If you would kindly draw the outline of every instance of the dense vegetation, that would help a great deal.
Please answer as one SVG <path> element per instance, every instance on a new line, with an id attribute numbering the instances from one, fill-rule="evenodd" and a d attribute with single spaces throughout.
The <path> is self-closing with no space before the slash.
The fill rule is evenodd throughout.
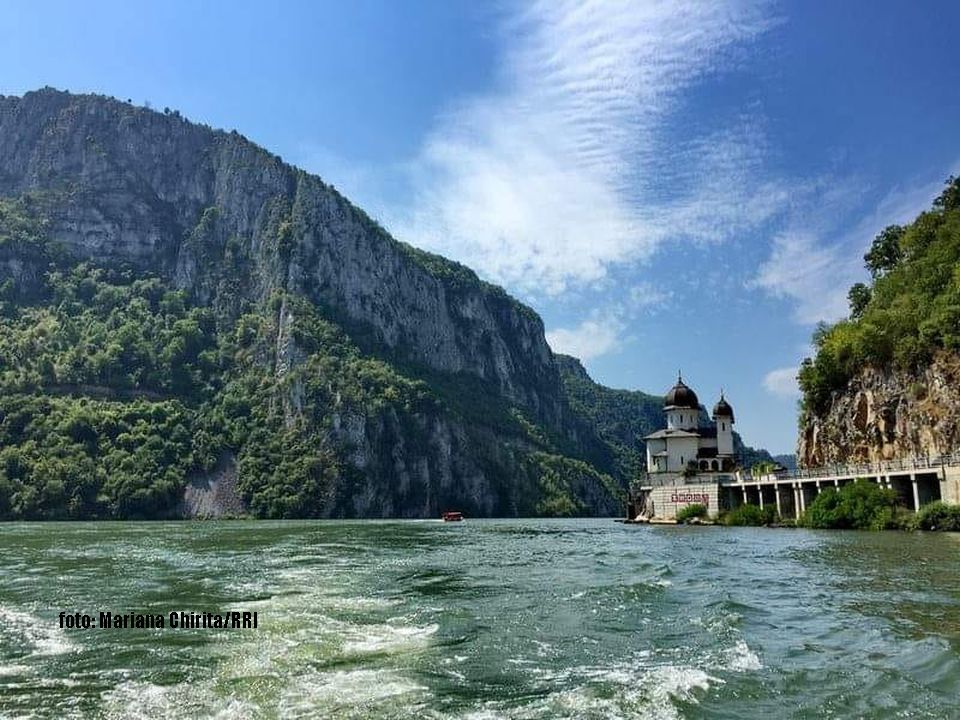
<path id="1" fill-rule="evenodd" d="M 877 236 L 863 259 L 871 275 L 871 284 L 857 284 L 850 289 L 850 317 L 831 326 L 821 325 L 814 334 L 815 358 L 804 361 L 799 374 L 804 411 L 821 414 L 829 407 L 832 393 L 843 389 L 851 378 L 866 365 L 892 366 L 905 370 L 915 370 L 926 362 L 939 350 L 960 351 L 960 178 L 950 178 L 943 192 L 934 202 L 932 207 L 907 226 L 890 226 Z"/>
<path id="2" fill-rule="evenodd" d="M 620 477 L 635 478 L 645 466 L 644 448 L 639 439 L 663 426 L 663 398 L 636 391 L 611 389 L 595 383 L 588 375 L 578 359 L 562 355 L 557 355 L 566 398 L 570 406 L 578 416 L 584 418 L 609 447 L 614 458 L 615 471 Z"/>
<path id="3" fill-rule="evenodd" d="M 936 501 L 923 506 L 915 517 L 915 524 L 917 529 L 932 531 L 949 531 L 960 532 L 960 505 L 951 505 L 940 501 Z"/>
<path id="4" fill-rule="evenodd" d="M 305 298 L 277 290 L 260 304 L 201 307 L 159 278 L 125 267 L 76 262 L 47 239 L 43 198 L 0 199 L 0 519 L 149 518 L 177 516 L 185 484 L 195 475 L 210 471 L 226 456 L 234 459 L 239 469 L 239 490 L 251 513 L 261 517 L 303 517 L 352 514 L 351 495 L 363 480 L 357 467 L 346 459 L 353 449 L 336 430 L 345 417 L 402 429 L 404 441 L 425 454 L 428 419 L 444 414 L 460 418 L 477 435 L 469 444 L 489 443 L 484 433 L 507 439 L 509 451 L 521 457 L 522 478 L 509 477 L 513 506 L 500 508 L 503 513 L 574 515 L 591 511 L 582 499 L 592 485 L 616 497 L 622 492 L 619 482 L 575 456 L 569 442 L 537 425 L 480 380 L 399 367 L 360 350 L 348 334 Z M 228 298 L 242 278 L 243 261 L 229 245 L 220 281 Z M 475 281 L 467 269 L 449 262 L 441 268 L 447 283 Z M 440 267 L 441 260 L 423 253 L 418 260 Z M 217 219 L 208 211 L 196 231 Z"/>
<path id="5" fill-rule="evenodd" d="M 700 503 L 691 503 L 677 512 L 676 517 L 677 523 L 683 524 L 695 518 L 702 519 L 706 518 L 708 514 L 708 510 L 707 506 Z"/>
<path id="6" fill-rule="evenodd" d="M 728 512 L 723 514 L 720 518 L 720 522 L 725 525 L 734 526 L 762 526 L 774 524 L 778 519 L 775 508 L 770 506 L 766 506 L 762 508 L 757 505 L 745 503 Z"/>
<path id="7" fill-rule="evenodd" d="M 879 530 L 904 526 L 902 517 L 907 515 L 906 511 L 898 507 L 896 491 L 882 487 L 878 484 L 865 480 L 860 480 L 837 489 L 824 488 L 806 510 L 801 519 L 801 525 L 812 528 Z"/>

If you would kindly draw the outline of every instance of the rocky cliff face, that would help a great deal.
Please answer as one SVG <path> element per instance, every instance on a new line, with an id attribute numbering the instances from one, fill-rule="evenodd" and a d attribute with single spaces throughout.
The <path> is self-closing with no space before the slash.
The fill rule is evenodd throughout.
<path id="1" fill-rule="evenodd" d="M 197 428 L 213 427 L 230 461 L 191 477 L 172 476 L 159 482 L 186 483 L 183 505 L 188 516 L 238 512 L 240 506 L 222 502 L 222 488 L 237 489 L 250 512 L 267 516 L 374 517 L 423 517 L 453 506 L 472 515 L 617 514 L 623 480 L 591 423 L 571 409 L 563 393 L 558 365 L 544 338 L 542 321 L 535 313 L 462 266 L 397 242 L 360 210 L 318 178 L 290 166 L 240 136 L 189 123 L 174 112 L 159 113 L 108 98 L 44 90 L 19 97 L 0 97 L 0 198 L 12 198 L 43 225 L 45 236 L 75 262 L 161 278 L 165 286 L 184 290 L 190 304 L 211 310 L 222 363 L 197 397 L 182 397 Z M 10 280 L 16 312 L 30 312 L 30 302 L 49 302 L 43 291 L 50 255 L 46 239 L 40 244 L 0 242 L 0 284 Z M 47 395 L 71 364 L 57 352 L 16 391 Z M 27 473 L 17 478 L 11 501 L 15 517 L 45 517 L 42 505 L 15 515 L 43 477 Z M 103 387 L 104 397 L 122 403 L 132 389 Z M 147 388 L 132 391 L 151 401 L 168 398 Z M 57 316 L 55 303 L 43 311 Z M 86 394 L 74 383 L 72 394 Z"/>
<path id="2" fill-rule="evenodd" d="M 843 392 L 834 394 L 828 411 L 820 416 L 805 415 L 801 418 L 797 451 L 798 462 L 805 467 L 847 462 L 870 462 L 951 452 L 960 445 L 960 356 L 942 351 L 919 373 L 905 373 L 887 369 L 867 368 L 852 380 Z"/>
<path id="3" fill-rule="evenodd" d="M 561 423 L 560 380 L 538 316 L 498 289 L 481 283 L 469 269 L 399 244 L 335 190 L 322 181 L 287 164 L 238 135 L 191 124 L 175 113 L 161 114 L 110 99 L 48 90 L 0 99 L 0 196 L 34 193 L 52 219 L 51 236 L 76 254 L 100 262 L 121 262 L 160 273 L 207 302 L 236 306 L 239 298 L 260 301 L 276 288 L 301 293 L 333 312 L 374 350 L 445 373 L 465 373 L 481 379 L 546 423 Z M 248 265 L 247 282 L 224 287 L 219 270 L 232 254 Z"/>

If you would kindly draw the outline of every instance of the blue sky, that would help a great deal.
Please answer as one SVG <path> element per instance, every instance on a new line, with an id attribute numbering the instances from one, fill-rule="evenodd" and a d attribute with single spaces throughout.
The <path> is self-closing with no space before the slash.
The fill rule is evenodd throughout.
<path id="1" fill-rule="evenodd" d="M 955 48 L 960 2 L 739 2 L 483 3 L 442 1 L 285 2 L 53 3 L 0 3 L 0 93 L 17 94 L 42 86 L 97 92 L 178 109 L 191 119 L 238 131 L 334 184 L 404 240 L 462 261 L 532 305 L 543 316 L 553 349 L 579 355 L 598 382 L 663 393 L 680 370 L 708 405 L 724 386 L 746 441 L 779 453 L 793 450 L 796 422 L 795 366 L 807 353 L 814 323 L 844 315 L 846 287 L 863 276 L 861 253 L 884 225 L 908 220 L 928 204 L 948 175 L 960 171 L 960 63 Z"/>

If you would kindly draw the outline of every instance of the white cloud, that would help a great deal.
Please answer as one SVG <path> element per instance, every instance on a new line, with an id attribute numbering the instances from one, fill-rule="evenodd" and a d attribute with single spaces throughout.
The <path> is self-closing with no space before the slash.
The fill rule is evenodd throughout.
<path id="1" fill-rule="evenodd" d="M 911 221 L 923 210 L 929 207 L 942 188 L 943 180 L 929 182 L 915 183 L 908 187 L 894 187 L 867 213 L 846 230 L 839 230 L 829 224 L 835 213 L 853 200 L 854 191 L 837 191 L 828 202 L 821 202 L 829 191 L 817 190 L 810 192 L 805 207 L 795 213 L 797 217 L 788 228 L 774 237 L 771 256 L 761 268 L 755 286 L 763 288 L 773 296 L 788 298 L 794 303 L 793 319 L 800 324 L 814 324 L 820 321 L 834 322 L 848 314 L 847 292 L 852 284 L 868 278 L 863 266 L 863 256 L 876 234 L 889 224 L 903 224 Z M 943 179 L 960 167 L 959 162 L 954 164 L 953 170 L 942 174 Z M 818 215 L 827 219 L 816 221 Z"/>
<path id="2" fill-rule="evenodd" d="M 786 231 L 774 237 L 772 256 L 761 268 L 756 284 L 778 297 L 788 297 L 794 301 L 794 319 L 801 324 L 814 324 L 821 320 L 832 321 L 844 316 L 847 310 L 846 294 L 849 287 L 863 272 L 851 261 L 843 247 L 824 245 L 815 234 L 799 231 Z"/>
<path id="3" fill-rule="evenodd" d="M 697 81 L 736 62 L 735 51 L 771 25 L 762 6 L 731 0 L 686 4 L 674 2 L 611 3 L 553 0 L 536 3 L 503 26 L 506 45 L 498 91 L 464 100 L 442 118 L 413 164 L 415 200 L 411 209 L 387 219 L 399 237 L 459 259 L 518 292 L 555 294 L 602 280 L 611 266 L 645 260 L 667 239 L 717 241 L 769 219 L 789 198 L 784 186 L 764 181 L 758 171 L 766 154 L 762 124 L 743 117 L 706 135 L 678 141 L 667 133 L 684 91 Z"/>
<path id="4" fill-rule="evenodd" d="M 546 340 L 554 352 L 571 355 L 585 361 L 590 360 L 616 350 L 621 346 L 624 322 L 614 314 L 603 316 L 596 315 L 582 322 L 574 328 L 560 328 L 546 332 Z"/>
<path id="5" fill-rule="evenodd" d="M 764 388 L 773 395 L 786 398 L 797 398 L 800 394 L 797 379 L 798 367 L 787 367 L 773 370 L 767 373 L 763 380 Z"/>

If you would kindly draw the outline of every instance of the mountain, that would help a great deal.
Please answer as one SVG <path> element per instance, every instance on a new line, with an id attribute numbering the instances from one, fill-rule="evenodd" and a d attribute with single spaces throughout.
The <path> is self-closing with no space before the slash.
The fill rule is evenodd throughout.
<path id="1" fill-rule="evenodd" d="M 954 452 L 960 447 L 960 178 L 950 178 L 934 204 L 907 226 L 890 226 L 877 236 L 864 259 L 873 281 L 850 289 L 850 316 L 832 326 L 820 326 L 814 336 L 816 354 L 801 366 L 799 381 L 803 392 L 797 454 L 800 465 L 809 466 L 845 462 L 867 462 Z"/>
<path id="2" fill-rule="evenodd" d="M 773 455 L 773 461 L 787 470 L 793 472 L 797 470 L 797 459 L 795 454 L 792 453 L 788 454 Z"/>
<path id="3" fill-rule="evenodd" d="M 238 135 L 187 122 L 177 111 L 156 112 L 111 98 L 46 90 L 0 99 L 0 519 L 149 518 L 238 515 L 265 517 L 435 517 L 444 509 L 459 509 L 469 516 L 620 515 L 625 488 L 643 466 L 642 436 L 662 423 L 660 397 L 598 386 L 575 359 L 552 354 L 539 315 L 464 266 L 399 242 L 329 185 Z"/>
<path id="4" fill-rule="evenodd" d="M 536 313 L 456 263 L 400 243 L 323 180 L 289 165 L 237 134 L 189 123 L 176 112 L 159 113 L 112 98 L 45 90 L 0 100 L 0 516 L 9 518 L 164 517 L 229 510 L 265 517 L 433 517 L 451 507 L 472 515 L 619 514 L 623 483 L 587 460 L 604 458 L 605 446 L 565 401 L 559 370 Z"/>

